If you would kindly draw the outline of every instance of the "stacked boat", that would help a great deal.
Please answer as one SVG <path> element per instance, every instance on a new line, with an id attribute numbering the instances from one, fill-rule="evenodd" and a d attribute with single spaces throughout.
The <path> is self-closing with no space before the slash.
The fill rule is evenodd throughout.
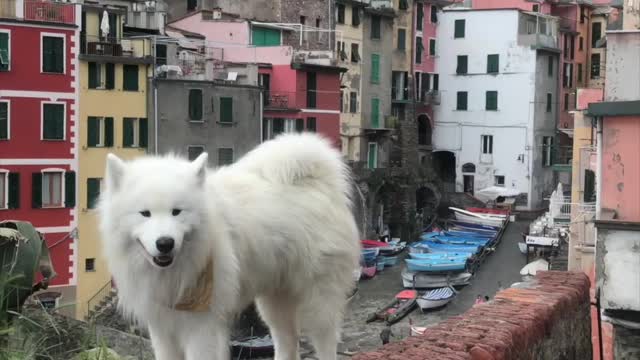
<path id="1" fill-rule="evenodd" d="M 403 285 L 407 288 L 439 288 L 453 286 L 460 286 L 468 284 L 474 270 L 474 263 L 496 245 L 509 218 L 509 214 L 500 210 L 475 208 L 464 210 L 456 208 L 450 208 L 454 213 L 455 219 L 451 221 L 446 229 L 434 229 L 421 235 L 420 240 L 410 245 L 409 250 L 410 258 L 405 259 L 406 268 L 402 273 Z"/>
<path id="2" fill-rule="evenodd" d="M 374 277 L 378 272 L 383 271 L 385 267 L 396 265 L 398 261 L 398 256 L 406 248 L 406 243 L 396 239 L 388 243 L 374 240 L 361 240 L 362 249 L 361 266 L 361 276 L 366 279 Z"/>

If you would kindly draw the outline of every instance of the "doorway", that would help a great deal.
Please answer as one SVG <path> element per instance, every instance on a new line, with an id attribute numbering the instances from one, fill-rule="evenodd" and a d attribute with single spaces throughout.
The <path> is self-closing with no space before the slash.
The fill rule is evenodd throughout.
<path id="1" fill-rule="evenodd" d="M 472 195 L 474 194 L 474 175 L 463 175 L 463 185 L 464 189 L 463 191 Z"/>

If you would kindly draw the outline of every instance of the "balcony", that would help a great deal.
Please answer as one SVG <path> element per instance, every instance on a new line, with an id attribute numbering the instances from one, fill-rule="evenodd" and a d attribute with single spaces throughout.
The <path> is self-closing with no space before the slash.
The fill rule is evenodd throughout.
<path id="1" fill-rule="evenodd" d="M 142 39 L 124 39 L 116 37 L 90 36 L 92 35 L 81 34 L 81 42 L 80 51 L 81 57 L 85 60 L 92 60 L 107 59 L 111 61 L 120 62 L 145 63 L 152 63 L 152 55 L 149 42 Z"/>
<path id="2" fill-rule="evenodd" d="M 573 217 L 582 216 L 594 215 L 596 211 L 596 207 L 595 203 L 571 203 L 571 197 L 563 196 L 564 197 L 550 198 L 549 209 L 551 216 L 555 219 L 559 219 L 567 221 Z"/>
<path id="3" fill-rule="evenodd" d="M 558 18 L 556 17 L 535 13 L 527 12 L 521 14 L 519 25 L 518 42 L 520 45 L 530 46 L 535 49 L 542 49 L 559 50 L 558 37 Z"/>
<path id="4" fill-rule="evenodd" d="M 439 91 L 437 90 L 432 90 L 424 92 L 423 91 L 421 98 L 421 103 L 425 105 L 440 105 L 441 100 L 441 96 Z"/>
<path id="5" fill-rule="evenodd" d="M 373 124 L 371 120 L 363 129 L 365 134 L 370 135 L 376 136 L 386 134 L 396 129 L 399 124 L 399 120 L 396 116 L 388 115 L 384 117 L 382 124 Z"/>
<path id="6" fill-rule="evenodd" d="M 60 24 L 75 25 L 75 4 L 44 1 L 18 0 L 0 0 L 0 18 L 51 23 Z"/>

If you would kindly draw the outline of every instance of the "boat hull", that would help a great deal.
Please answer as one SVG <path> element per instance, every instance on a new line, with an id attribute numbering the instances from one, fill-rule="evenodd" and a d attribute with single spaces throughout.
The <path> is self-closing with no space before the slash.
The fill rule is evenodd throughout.
<path id="1" fill-rule="evenodd" d="M 405 259 L 406 264 L 409 271 L 420 272 L 450 272 L 461 271 L 465 270 L 466 266 L 466 257 L 464 258 L 454 258 L 439 260 L 410 259 Z"/>
<path id="2" fill-rule="evenodd" d="M 420 272 L 412 272 L 405 269 L 401 275 L 404 288 L 410 288 L 427 289 L 444 287 L 449 285 L 456 286 L 461 286 L 468 285 L 472 276 L 472 274 L 468 272 L 464 272 L 455 274 L 432 274 Z"/>
<path id="3" fill-rule="evenodd" d="M 431 300 L 423 299 L 421 298 L 417 299 L 417 303 L 420 308 L 422 311 L 432 309 L 443 307 L 453 300 L 453 296 L 452 298 L 437 300 Z"/>

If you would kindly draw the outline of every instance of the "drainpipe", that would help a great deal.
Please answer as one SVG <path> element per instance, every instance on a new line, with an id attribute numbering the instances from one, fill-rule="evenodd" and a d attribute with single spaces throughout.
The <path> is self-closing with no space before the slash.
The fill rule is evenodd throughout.
<path id="1" fill-rule="evenodd" d="M 157 155 L 158 153 L 158 120 L 157 91 L 157 83 L 156 78 L 157 76 L 156 71 L 157 65 L 156 60 L 156 56 L 157 36 L 153 36 L 153 48 L 154 50 L 152 75 L 153 93 L 154 119 L 154 154 Z"/>
<path id="2" fill-rule="evenodd" d="M 260 103 L 259 108 L 259 120 L 260 126 L 259 143 L 261 143 L 264 141 L 263 136 L 264 131 L 263 126 L 264 128 L 263 117 L 263 105 L 264 107 L 263 101 L 264 91 L 265 90 L 261 89 L 259 99 Z"/>
<path id="3" fill-rule="evenodd" d="M 602 200 L 601 202 L 602 192 L 602 153 L 603 149 L 602 138 L 602 118 L 597 116 L 596 121 L 596 128 L 597 164 L 596 175 L 597 173 L 596 182 L 596 220 L 601 220 L 601 208 Z"/>

